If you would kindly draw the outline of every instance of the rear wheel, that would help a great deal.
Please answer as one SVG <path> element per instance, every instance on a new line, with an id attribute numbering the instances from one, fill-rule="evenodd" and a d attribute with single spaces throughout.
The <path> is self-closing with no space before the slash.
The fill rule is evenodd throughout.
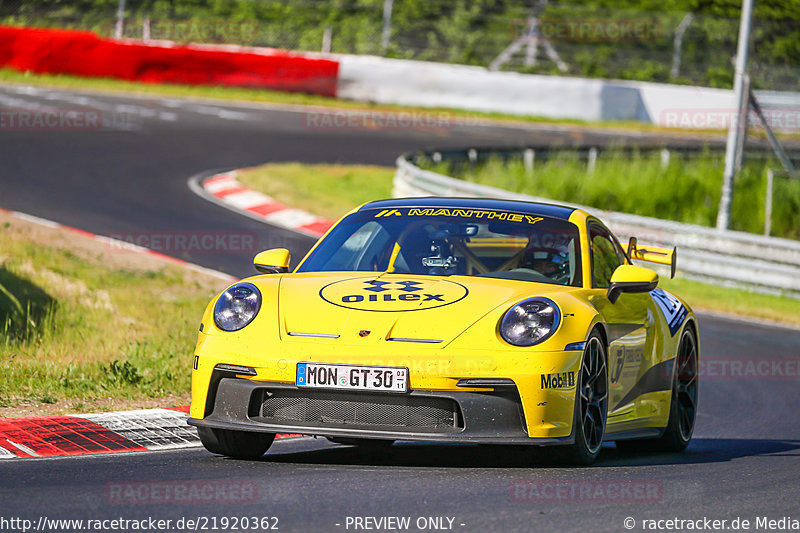
<path id="1" fill-rule="evenodd" d="M 661 437 L 656 439 L 621 441 L 617 443 L 617 449 L 633 451 L 655 451 L 680 452 L 686 449 L 692 437 L 696 417 L 698 397 L 698 354 L 696 338 L 693 330 L 687 327 L 682 334 L 676 358 L 676 367 L 674 376 L 668 425 Z"/>
<path id="2" fill-rule="evenodd" d="M 593 463 L 599 454 L 605 433 L 608 402 L 608 381 L 605 346 L 600 335 L 595 330 L 589 338 L 584 349 L 583 359 L 577 382 L 576 404 L 573 433 L 575 437 L 574 443 L 568 446 L 558 448 L 562 460 L 573 464 L 586 465 Z"/>
<path id="3" fill-rule="evenodd" d="M 198 434 L 203 445 L 209 452 L 242 459 L 255 459 L 260 457 L 268 450 L 275 438 L 275 433 L 262 433 L 231 430 L 203 427 L 198 427 Z"/>

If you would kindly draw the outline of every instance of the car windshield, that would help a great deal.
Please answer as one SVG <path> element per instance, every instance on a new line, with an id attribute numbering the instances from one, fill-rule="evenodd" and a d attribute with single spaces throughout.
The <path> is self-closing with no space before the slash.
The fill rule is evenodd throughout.
<path id="1" fill-rule="evenodd" d="M 298 268 L 296 272 L 366 271 L 445 276 L 452 275 L 480 276 L 576 286 L 581 286 L 580 250 L 578 229 L 575 225 L 564 220 L 527 213 L 484 209 L 423 208 L 364 209 L 348 216 L 322 241 Z"/>

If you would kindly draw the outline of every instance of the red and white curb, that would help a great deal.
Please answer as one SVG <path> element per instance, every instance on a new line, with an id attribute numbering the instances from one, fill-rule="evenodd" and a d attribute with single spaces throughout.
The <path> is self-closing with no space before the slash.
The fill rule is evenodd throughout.
<path id="1" fill-rule="evenodd" d="M 172 409 L 159 409 L 83 415 L 12 418 L 0 418 L 0 459 L 43 457 L 167 449 L 200 446 L 195 429 L 186 423 L 188 406 Z M 229 282 L 235 279 L 227 274 L 206 268 L 129 243 L 96 234 L 24 213 L 0 208 L 1 213 L 48 228 L 64 230 L 123 249 L 155 256 L 165 261 L 198 271 Z"/>
<path id="2" fill-rule="evenodd" d="M 94 414 L 12 418 L 0 418 L 0 460 L 6 459 L 65 456 L 190 448 L 201 446 L 196 429 L 187 424 L 188 405 L 165 409 L 148 409 Z M 45 227 L 64 230 L 123 249 L 151 255 L 174 264 L 210 275 L 228 282 L 238 279 L 225 273 L 206 268 L 130 243 L 96 234 L 24 213 L 0 208 L 1 212 L 13 217 Z M 275 438 L 296 437 L 300 435 L 279 435 Z"/>
<path id="3" fill-rule="evenodd" d="M 54 416 L 0 419 L 0 458 L 19 458 L 46 457 L 155 450 L 195 447 L 200 445 L 196 430 L 186 423 L 187 414 L 177 409 L 148 409 L 134 411 L 66 416 Z"/>
<path id="4" fill-rule="evenodd" d="M 315 237 L 321 237 L 335 223 L 303 210 L 285 206 L 272 198 L 260 192 L 242 186 L 237 180 L 237 171 L 234 170 L 209 177 L 198 182 L 190 181 L 190 187 L 196 192 L 222 205 L 268 223 L 303 233 Z"/>
<path id="5" fill-rule="evenodd" d="M 33 223 L 44 227 L 65 230 L 106 244 L 116 249 L 121 249 L 150 255 L 180 266 L 215 277 L 227 282 L 236 281 L 238 278 L 222 272 L 207 268 L 128 242 L 101 235 L 94 234 L 90 232 L 62 224 L 46 219 L 20 212 L 0 208 L 0 212 L 21 220 Z"/>
<path id="6" fill-rule="evenodd" d="M 80 415 L 15 418 L 0 419 L 0 459 L 51 457 L 144 451 L 154 451 L 201 447 L 200 441 L 195 428 L 187 424 L 188 406 L 166 409 L 149 409 Z M 276 438 L 300 437 L 300 435 L 279 434 Z"/>

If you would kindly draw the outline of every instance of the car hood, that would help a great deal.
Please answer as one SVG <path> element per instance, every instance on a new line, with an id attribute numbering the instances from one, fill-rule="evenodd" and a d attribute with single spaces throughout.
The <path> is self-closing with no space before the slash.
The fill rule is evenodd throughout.
<path id="1" fill-rule="evenodd" d="M 511 305 L 520 299 L 534 295 L 551 293 L 567 288 L 553 285 L 466 276 L 429 276 L 358 272 L 329 274 L 294 274 L 285 276 L 281 279 L 278 297 L 281 338 L 308 341 L 335 338 L 360 344 L 390 341 L 416 343 L 442 347 L 451 341 L 486 314 L 501 305 Z"/>

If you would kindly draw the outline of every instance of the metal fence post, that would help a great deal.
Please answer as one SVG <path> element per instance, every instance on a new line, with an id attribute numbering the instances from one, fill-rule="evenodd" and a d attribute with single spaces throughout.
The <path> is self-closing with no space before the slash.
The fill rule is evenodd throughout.
<path id="1" fill-rule="evenodd" d="M 773 169 L 769 168 L 767 170 L 766 190 L 765 205 L 764 235 L 769 236 L 771 231 L 772 206 L 773 202 L 773 189 L 774 173 Z"/>
<path id="2" fill-rule="evenodd" d="M 322 41 L 322 47 L 321 51 L 326 54 L 331 52 L 332 28 L 331 26 L 326 26 L 324 29 Z"/>
<path id="3" fill-rule="evenodd" d="M 391 24 L 393 4 L 393 0 L 384 0 L 383 9 L 383 23 L 381 39 L 381 49 L 382 53 L 385 53 L 389 46 L 391 37 Z"/>
<path id="4" fill-rule="evenodd" d="M 679 24 L 675 32 L 673 47 L 673 55 L 672 66 L 670 76 L 673 79 L 677 78 L 680 72 L 680 68 L 683 38 L 686 31 L 694 18 L 693 13 L 687 13 Z"/>
<path id="5" fill-rule="evenodd" d="M 120 40 L 123 36 L 124 25 L 125 7 L 125 0 L 119 0 L 118 4 L 117 17 L 115 28 L 115 38 Z"/>
<path id="6" fill-rule="evenodd" d="M 588 152 L 587 163 L 587 174 L 593 174 L 595 169 L 597 159 L 598 151 L 596 147 L 591 147 Z"/>
<path id="7" fill-rule="evenodd" d="M 663 148 L 660 153 L 660 161 L 662 170 L 668 168 L 670 162 L 671 154 L 670 150 L 667 148 Z"/>
<path id="8" fill-rule="evenodd" d="M 526 172 L 529 176 L 533 174 L 534 169 L 535 155 L 535 151 L 530 148 L 524 150 L 523 155 L 523 161 L 524 167 Z"/>
<path id="9" fill-rule="evenodd" d="M 734 101 L 738 108 L 730 124 L 727 138 L 722 190 L 718 209 L 716 226 L 718 230 L 725 230 L 729 228 L 734 178 L 736 172 L 737 150 L 739 143 L 739 135 L 743 134 L 741 121 L 747 121 L 746 111 L 748 102 L 744 97 L 747 58 L 752 16 L 753 0 L 743 0 L 735 68 L 734 85 Z"/>

